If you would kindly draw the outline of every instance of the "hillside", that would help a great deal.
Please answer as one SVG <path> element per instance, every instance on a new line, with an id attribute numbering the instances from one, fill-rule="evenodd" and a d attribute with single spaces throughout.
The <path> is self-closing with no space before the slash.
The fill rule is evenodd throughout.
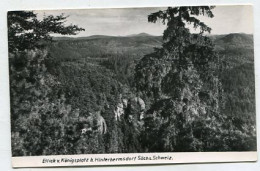
<path id="1" fill-rule="evenodd" d="M 71 65 L 76 62 L 86 66 L 96 66 L 96 67 L 88 67 L 90 71 L 93 70 L 97 73 L 103 74 L 102 68 L 114 74 L 113 79 L 117 80 L 123 85 L 129 86 L 133 84 L 133 76 L 135 64 L 146 54 L 151 53 L 154 47 L 160 47 L 163 38 L 159 36 L 154 36 L 144 33 L 134 35 L 130 35 L 125 37 L 116 37 L 112 36 L 96 35 L 88 37 L 72 38 L 55 38 L 54 42 L 50 47 L 51 54 L 57 61 L 66 62 L 62 65 L 62 69 L 65 73 L 67 67 L 69 69 Z M 232 98 L 236 104 L 243 104 L 243 101 L 247 101 L 252 104 L 248 109 L 243 109 L 238 105 L 227 103 L 223 110 L 230 114 L 239 116 L 248 115 L 254 116 L 255 112 L 254 105 L 254 74 L 253 76 L 254 65 L 253 36 L 246 34 L 236 34 L 220 35 L 216 35 L 210 36 L 215 45 L 215 49 L 219 54 L 223 62 L 221 65 L 224 70 L 220 73 L 225 93 L 228 98 Z M 65 78 L 70 78 L 69 73 L 67 73 Z M 82 69 L 78 69 L 78 72 L 85 71 Z M 76 72 L 71 79 L 78 75 Z M 65 85 L 70 86 L 66 84 L 71 81 L 67 80 Z M 101 68 L 96 72 L 97 67 Z M 61 74 L 60 71 L 57 73 Z M 248 90 L 247 92 L 243 90 Z M 91 92 L 95 94 L 96 92 Z"/>
<path id="2" fill-rule="evenodd" d="M 146 33 L 139 33 L 141 34 L 130 35 L 123 37 L 119 37 L 103 35 L 95 35 L 87 37 L 69 38 L 71 37 L 55 37 L 53 43 L 50 47 L 51 54 L 57 58 L 62 61 L 71 60 L 78 60 L 81 58 L 85 59 L 94 58 L 94 59 L 101 58 L 106 59 L 112 56 L 117 55 L 126 56 L 131 56 L 135 59 L 139 59 L 145 55 L 151 53 L 155 47 L 160 47 L 162 43 L 162 36 L 153 36 Z M 221 56 L 225 57 L 226 63 L 233 65 L 239 65 L 245 63 L 254 61 L 253 56 L 254 56 L 253 47 L 253 35 L 234 33 L 235 34 L 221 35 L 211 35 L 210 37 L 215 45 L 215 50 L 219 52 Z"/>
<path id="3" fill-rule="evenodd" d="M 44 77 L 52 84 L 54 77 L 57 83 L 49 93 L 60 98 L 50 105 L 47 98 L 39 102 L 32 102 L 40 106 L 40 111 L 51 110 L 51 113 L 40 118 L 32 114 L 30 118 L 23 118 L 16 121 L 25 130 L 35 130 L 39 132 L 28 133 L 28 137 L 37 138 L 42 127 L 37 124 L 30 124 L 34 120 L 39 121 L 46 117 L 42 125 L 48 125 L 48 129 L 42 137 L 47 137 L 39 147 L 48 145 L 46 149 L 39 148 L 36 152 L 30 155 L 70 154 L 125 153 L 148 152 L 142 145 L 155 144 L 154 138 L 158 139 L 156 148 L 151 146 L 151 151 L 165 151 L 160 143 L 164 143 L 164 135 L 169 129 L 161 127 L 165 132 L 161 133 L 158 126 L 166 122 L 165 115 L 149 117 L 149 112 L 170 105 L 164 98 L 158 103 L 150 103 L 148 98 L 142 97 L 146 108 L 144 121 L 130 122 L 128 113 L 133 112 L 139 113 L 137 107 L 125 108 L 120 121 L 116 119 L 115 112 L 122 101 L 122 94 L 129 104 L 138 96 L 135 90 L 135 65 L 147 54 L 153 52 L 153 47 L 161 47 L 162 37 L 141 34 L 125 37 L 101 36 L 95 36 L 79 38 L 55 38 L 54 42 L 49 45 L 49 53 L 46 57 L 46 68 L 41 65 L 41 69 L 34 70 L 28 75 L 27 71 L 19 73 L 28 77 L 36 72 L 37 79 L 42 80 L 37 73 L 47 69 L 50 74 Z M 234 35 L 220 35 L 211 37 L 216 44 L 215 50 L 219 52 L 220 61 L 219 66 L 223 69 L 219 74 L 222 83 L 225 99 L 225 106 L 221 106 L 221 113 L 220 118 L 224 117 L 229 122 L 223 122 L 223 127 L 216 126 L 201 127 L 203 117 L 200 117 L 194 126 L 195 136 L 201 136 L 201 130 L 208 130 L 220 133 L 223 137 L 216 137 L 213 144 L 222 145 L 221 141 L 226 137 L 230 138 L 228 147 L 218 147 L 218 151 L 255 150 L 255 133 L 254 129 L 255 119 L 254 62 L 252 36 L 248 35 L 232 34 Z M 86 123 L 90 116 L 94 117 L 96 123 L 100 114 L 106 124 L 106 131 L 98 134 L 99 126 L 94 126 L 85 133 L 83 128 L 88 127 Z M 183 135 L 187 129 L 181 129 L 180 136 L 184 138 L 181 142 L 179 149 L 184 149 L 190 145 L 181 143 L 190 141 Z M 203 132 L 204 138 L 215 136 L 213 132 Z M 19 147 L 14 149 L 13 155 L 23 155 Z M 174 120 L 175 126 L 184 119 L 178 115 Z M 19 144 L 21 139 L 15 134 L 13 140 Z M 21 80 L 21 91 L 25 90 L 22 85 L 28 86 Z M 58 143 L 63 143 L 60 149 L 55 150 Z M 63 135 L 62 141 L 60 142 L 57 135 Z M 226 131 L 232 121 L 233 128 Z M 39 92 L 36 88 L 33 93 L 39 96 Z M 216 151 L 215 147 L 205 150 L 210 151 Z M 36 147 L 32 143 L 25 148 Z M 52 105 L 56 105 L 59 107 L 52 110 Z M 171 107 L 168 113 L 174 114 Z M 204 120 L 207 123 L 215 120 Z M 17 86 L 15 81 L 11 86 Z M 240 141 L 246 141 L 241 146 Z M 239 130 L 245 130 L 245 134 Z M 142 140 L 138 141 L 141 135 Z M 60 132 L 51 130 L 61 130 Z M 43 86 L 42 90 L 47 89 Z M 176 151 L 172 149 L 167 151 Z M 24 127 L 24 123 L 28 124 Z M 32 142 L 36 142 L 33 138 Z"/>
<path id="4" fill-rule="evenodd" d="M 215 43 L 217 47 L 224 49 L 243 48 L 249 49 L 253 49 L 253 35 L 251 35 L 240 33 L 232 33 L 234 34 L 229 34 L 223 37 L 221 37 L 217 38 L 214 42 Z"/>
<path id="5" fill-rule="evenodd" d="M 160 47 L 162 42 L 162 38 L 158 36 L 146 36 L 142 34 L 142 35 L 131 36 L 127 37 L 121 37 L 105 36 L 97 35 L 88 37 L 76 38 L 55 38 L 54 43 L 50 46 L 50 50 L 53 55 L 61 60 L 67 60 L 83 58 L 107 58 L 108 55 L 118 54 L 135 56 L 135 58 L 140 58 L 144 55 L 152 52 L 154 47 Z"/>
<path id="6" fill-rule="evenodd" d="M 147 10 L 138 10 L 125 12 L 119 11 L 120 15 L 116 15 L 111 11 L 100 14 L 100 21 L 95 13 L 79 13 L 69 21 L 81 21 L 75 25 L 67 25 L 66 15 L 45 15 L 39 21 L 33 11 L 8 12 L 9 67 L 12 156 L 51 156 L 55 155 L 139 153 L 200 152 L 233 152 L 256 151 L 256 122 L 255 97 L 254 52 L 253 36 L 241 33 L 235 33 L 224 35 L 206 35 L 212 29 L 198 19 L 200 15 L 212 18 L 213 14 L 212 7 L 208 6 L 186 7 L 171 7 L 151 13 Z M 156 26 L 146 26 L 148 18 L 148 23 L 162 23 L 166 28 L 163 32 L 163 36 L 156 36 L 147 33 L 158 34 Z M 115 36 L 131 30 L 143 30 L 139 33 L 123 36 Z M 92 36 L 77 37 L 77 33 L 84 30 Z M 204 34 L 192 34 L 192 28 Z M 53 33 L 68 37 L 52 37 Z M 83 24 L 84 29 L 76 25 Z"/>
<path id="7" fill-rule="evenodd" d="M 245 63 L 253 63 L 254 61 L 254 52 L 253 35 L 234 33 L 236 34 L 230 34 L 219 38 L 214 41 L 216 50 L 224 59 L 226 63 L 230 67 L 241 65 Z"/>

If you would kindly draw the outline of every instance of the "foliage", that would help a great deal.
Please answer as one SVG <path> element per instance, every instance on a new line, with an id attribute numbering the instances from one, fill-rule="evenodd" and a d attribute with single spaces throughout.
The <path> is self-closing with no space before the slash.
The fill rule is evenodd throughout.
<path id="1" fill-rule="evenodd" d="M 66 104 L 66 99 L 64 95 L 58 92 L 60 84 L 55 77 L 49 73 L 46 64 L 50 57 L 46 49 L 41 50 L 36 48 L 36 44 L 43 40 L 51 40 L 49 33 L 74 34 L 78 31 L 83 30 L 75 26 L 64 26 L 63 23 L 66 18 L 62 15 L 57 17 L 49 16 L 40 21 L 36 19 L 36 15 L 32 12 L 17 11 L 8 13 L 8 18 L 9 54 L 10 81 L 11 111 L 12 139 L 12 152 L 14 156 L 25 155 L 38 155 L 61 154 L 73 152 L 72 145 L 78 136 L 75 126 L 77 123 L 74 116 L 75 111 L 71 109 L 71 105 Z M 72 130 L 72 134 L 68 133 Z"/>
<path id="2" fill-rule="evenodd" d="M 221 109 L 225 103 L 224 93 L 219 75 L 223 69 L 221 60 L 214 50 L 214 46 L 210 39 L 202 34 L 205 32 L 210 32 L 210 28 L 195 17 L 201 15 L 205 15 L 213 18 L 212 7 L 177 7 L 153 13 L 148 17 L 148 22 L 155 22 L 160 19 L 167 26 L 163 36 L 164 42 L 161 49 L 156 49 L 154 53 L 146 55 L 136 66 L 136 72 L 135 76 L 137 89 L 143 93 L 151 102 L 151 106 L 147 113 L 149 115 L 153 114 L 154 117 L 145 120 L 144 140 L 144 145 L 147 151 L 200 151 L 233 150 L 238 147 L 231 143 L 233 139 L 241 138 L 240 134 L 247 134 L 247 136 L 254 138 L 246 129 L 239 129 L 231 118 L 221 113 Z M 200 34 L 191 34 L 187 24 L 192 24 L 194 29 L 200 29 Z M 241 132 L 238 134 L 228 134 L 230 128 Z M 161 137 L 155 142 L 149 139 L 150 136 Z M 227 126 L 224 122 L 225 119 L 231 119 L 231 123 Z M 252 142 L 246 142 L 247 146 L 254 145 Z"/>
<path id="3" fill-rule="evenodd" d="M 9 49 L 12 140 L 12 150 L 13 156 L 104 153 L 119 153 L 189 151 L 242 151 L 255 150 L 256 144 L 254 97 L 253 56 L 250 37 L 243 35 L 239 38 L 233 37 L 238 35 L 226 36 L 214 38 L 204 36 L 204 32 L 210 31 L 209 27 L 194 17 L 201 15 L 206 15 L 213 18 L 212 7 L 176 7 L 154 13 L 148 16 L 148 21 L 153 22 L 161 21 L 168 26 L 164 33 L 163 38 L 154 36 L 128 37 L 95 37 L 74 39 L 70 38 L 57 38 L 45 44 L 40 43 L 52 39 L 51 34 L 57 29 L 55 33 L 73 34 L 82 29 L 76 27 L 66 26 L 62 17 L 45 16 L 45 20 L 39 21 L 33 12 L 20 12 L 8 14 L 9 19 L 9 41 Z M 129 115 L 135 115 L 138 111 L 137 106 L 130 110 L 128 105 L 120 121 L 115 120 L 114 110 L 121 101 L 121 95 L 128 100 L 134 97 L 142 97 L 146 105 L 145 118 L 141 120 L 136 119 L 129 123 Z M 99 110 L 107 125 L 107 134 L 98 133 L 97 123 L 93 124 L 89 131 L 83 133 L 82 128 L 86 128 L 88 116 Z M 186 27 L 188 23 L 201 30 L 200 34 L 191 34 L 190 30 Z M 53 29 L 47 28 L 46 22 L 53 20 L 61 25 Z M 37 39 L 31 37 L 31 25 L 34 33 L 40 35 Z M 46 28 L 46 33 L 42 32 L 42 28 Z M 245 43 L 236 42 L 245 39 Z M 238 49 L 234 48 L 239 44 Z"/>
<path id="4" fill-rule="evenodd" d="M 57 97 L 55 90 L 58 86 L 58 84 L 54 77 L 47 72 L 44 63 L 45 58 L 47 58 L 47 52 L 38 50 L 36 51 L 25 51 L 21 53 L 10 54 L 10 77 L 12 78 L 10 84 L 11 92 L 12 118 L 11 122 L 12 126 L 12 133 L 13 155 L 29 155 L 50 154 L 54 153 L 59 154 L 67 150 L 66 148 L 61 150 L 62 149 L 56 148 L 63 140 L 60 136 L 64 136 L 66 129 L 66 123 L 70 113 L 72 116 L 71 106 L 65 104 L 65 97 Z M 18 143 L 20 146 L 13 146 Z M 69 123 L 73 125 L 73 122 Z"/>
<path id="5" fill-rule="evenodd" d="M 85 30 L 75 25 L 65 26 L 64 24 L 67 17 L 62 14 L 58 16 L 48 15 L 50 16 L 44 16 L 43 20 L 37 20 L 37 16 L 34 12 L 30 11 L 9 11 L 8 14 L 8 36 L 9 48 L 9 52 L 22 51 L 27 49 L 33 49 L 37 46 L 41 46 L 39 41 L 48 41 L 52 40 L 51 34 L 53 33 L 65 35 L 75 35 L 77 32 Z"/>

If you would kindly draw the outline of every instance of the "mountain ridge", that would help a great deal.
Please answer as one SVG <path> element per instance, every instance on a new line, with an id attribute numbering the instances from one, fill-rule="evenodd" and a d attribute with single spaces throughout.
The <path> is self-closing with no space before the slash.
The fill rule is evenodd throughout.
<path id="1" fill-rule="evenodd" d="M 223 43 L 228 44 L 226 43 L 239 44 L 242 40 L 242 42 L 252 44 L 253 42 L 253 34 L 239 33 L 231 33 L 229 34 L 222 34 L 212 35 L 208 35 L 214 42 L 215 44 L 219 44 Z M 162 38 L 162 36 L 157 36 L 142 32 L 142 33 L 126 35 L 127 36 L 121 36 L 103 35 L 95 35 L 79 37 L 53 37 L 53 40 L 56 41 L 77 40 L 85 40 L 98 39 L 117 38 L 139 38 L 144 37 L 142 38 L 149 37 L 153 37 Z"/>
<path id="2" fill-rule="evenodd" d="M 107 35 L 93 35 L 87 36 L 77 37 L 73 37 L 63 36 L 61 37 L 57 36 L 53 37 L 53 40 L 76 40 L 89 39 L 93 39 L 108 38 L 118 38 L 133 37 L 162 37 L 160 36 L 153 35 L 143 32 L 142 33 L 134 34 L 127 35 L 123 36 L 119 36 Z"/>

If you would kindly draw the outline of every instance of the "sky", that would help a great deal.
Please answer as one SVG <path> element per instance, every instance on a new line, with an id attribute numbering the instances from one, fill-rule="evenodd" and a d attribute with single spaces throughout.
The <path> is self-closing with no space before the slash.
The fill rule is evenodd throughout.
<path id="1" fill-rule="evenodd" d="M 166 26 L 159 22 L 155 23 L 149 23 L 147 18 L 149 14 L 162 10 L 167 8 L 159 7 L 161 8 L 141 8 L 97 9 L 83 9 L 61 10 L 34 11 L 40 19 L 45 15 L 58 15 L 62 13 L 69 16 L 66 22 L 68 24 L 74 24 L 86 29 L 84 32 L 80 32 L 76 37 L 95 35 L 101 35 L 124 36 L 134 34 L 142 33 L 144 32 L 153 35 L 162 35 L 164 30 Z M 199 19 L 212 28 L 211 34 L 221 34 L 238 33 L 242 33 L 253 34 L 253 10 L 252 6 L 246 5 L 238 5 L 236 6 L 217 6 L 213 9 L 214 17 L 215 18 L 199 17 Z M 193 30 L 192 32 L 197 32 Z"/>

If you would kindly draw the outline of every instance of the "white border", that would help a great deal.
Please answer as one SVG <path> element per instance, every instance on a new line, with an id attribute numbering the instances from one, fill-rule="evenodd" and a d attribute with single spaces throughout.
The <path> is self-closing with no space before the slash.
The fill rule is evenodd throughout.
<path id="1" fill-rule="evenodd" d="M 94 166 L 99 165 L 97 166 L 104 165 L 123 165 L 158 164 L 184 163 L 201 163 L 224 162 L 238 162 L 253 161 L 257 161 L 257 151 L 253 152 L 190 152 L 174 153 L 170 152 L 160 153 L 131 153 L 109 154 L 93 154 L 71 155 L 66 155 L 44 156 L 30 156 L 16 157 L 12 157 L 12 167 L 47 167 L 70 166 Z M 99 162 L 95 162 L 95 158 L 133 158 L 136 160 L 126 161 L 115 161 L 111 162 L 109 161 Z M 169 156 L 172 158 L 169 160 L 138 160 L 140 155 L 144 158 L 149 158 L 153 159 L 153 156 Z M 62 159 L 69 159 L 77 161 L 77 159 L 85 159 L 84 162 L 75 163 L 67 162 L 63 162 L 57 163 L 57 161 L 62 161 Z M 55 160 L 55 162 L 51 162 L 43 163 L 44 159 L 51 161 Z M 120 7 L 122 9 L 127 8 L 144 8 L 142 7 L 123 7 L 125 8 Z M 109 8 L 110 9 L 115 9 L 119 8 L 119 7 Z M 85 10 L 92 9 L 94 8 L 89 8 L 85 8 Z M 84 8 L 77 8 L 80 10 L 84 10 Z M 95 9 L 105 9 L 107 8 L 95 8 Z M 94 159 L 94 162 L 90 162 L 91 159 Z M 76 10 L 78 9 L 67 9 L 70 10 Z M 239 5 L 245 5 L 244 3 Z M 227 4 L 223 6 L 228 6 Z"/>
<path id="2" fill-rule="evenodd" d="M 161 164 L 186 163 L 201 163 L 224 162 L 236 162 L 257 161 L 257 152 L 182 152 L 180 153 L 138 153 L 116 154 L 102 154 L 80 155 L 66 155 L 44 156 L 32 156 L 16 157 L 12 157 L 12 166 L 16 168 L 17 167 L 49 167 L 72 166 L 82 166 L 119 165 L 128 165 Z M 125 161 L 118 161 L 118 159 L 123 159 L 124 157 Z"/>

